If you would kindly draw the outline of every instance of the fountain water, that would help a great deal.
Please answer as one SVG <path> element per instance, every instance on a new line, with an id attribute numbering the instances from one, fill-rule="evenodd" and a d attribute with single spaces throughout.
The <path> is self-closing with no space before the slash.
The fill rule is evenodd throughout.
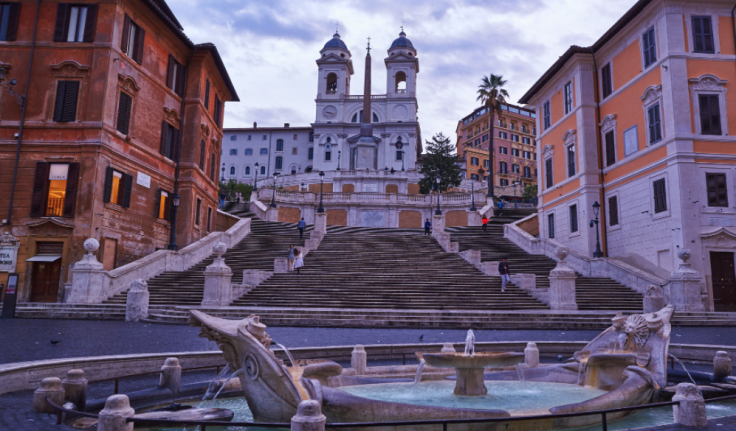
<path id="1" fill-rule="evenodd" d="M 688 376 L 693 384 L 697 387 L 698 386 L 696 382 L 691 375 L 682 361 L 678 358 L 671 354 L 668 354 L 669 357 L 673 359 L 681 366 Z"/>
<path id="2" fill-rule="evenodd" d="M 225 365 L 225 366 L 220 372 L 209 384 L 208 388 L 203 396 L 202 401 L 207 400 L 216 389 L 222 378 L 226 374 L 230 371 L 229 365 Z"/>
<path id="3" fill-rule="evenodd" d="M 274 344 L 275 344 L 281 348 L 285 353 L 289 359 L 292 367 L 296 367 L 298 365 L 297 364 L 294 358 L 288 349 L 283 345 L 279 343 L 274 342 Z"/>
<path id="4" fill-rule="evenodd" d="M 414 384 L 415 386 L 421 381 L 422 373 L 423 370 L 426 364 L 425 360 L 421 360 L 417 368 L 417 370 L 415 376 Z"/>
<path id="5" fill-rule="evenodd" d="M 466 336 L 465 345 L 464 356 L 471 356 L 475 354 L 474 347 L 475 338 L 474 333 L 471 328 L 469 329 Z"/>
<path id="6" fill-rule="evenodd" d="M 526 384 L 526 378 L 524 370 L 522 363 L 519 363 L 515 365 L 515 366 L 519 381 L 524 385 Z"/>

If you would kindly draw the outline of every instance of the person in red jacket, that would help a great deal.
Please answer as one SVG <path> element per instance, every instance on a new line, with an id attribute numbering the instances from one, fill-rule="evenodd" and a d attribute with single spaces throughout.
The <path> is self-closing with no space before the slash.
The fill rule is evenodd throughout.
<path id="1" fill-rule="evenodd" d="M 487 225 L 489 221 L 489 220 L 484 214 L 482 221 L 482 229 L 485 233 L 487 230 Z"/>

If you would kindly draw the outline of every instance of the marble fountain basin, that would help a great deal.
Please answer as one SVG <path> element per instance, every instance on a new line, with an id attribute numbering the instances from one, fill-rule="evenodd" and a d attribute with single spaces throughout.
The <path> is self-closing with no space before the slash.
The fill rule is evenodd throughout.
<path id="1" fill-rule="evenodd" d="M 453 395 L 472 396 L 480 396 L 488 394 L 488 389 L 484 382 L 484 372 L 486 367 L 496 367 L 515 366 L 524 360 L 524 353 L 502 352 L 484 352 L 465 355 L 461 353 L 448 352 L 428 353 L 416 353 L 418 358 L 429 366 L 441 368 L 455 368 L 457 377 Z"/>

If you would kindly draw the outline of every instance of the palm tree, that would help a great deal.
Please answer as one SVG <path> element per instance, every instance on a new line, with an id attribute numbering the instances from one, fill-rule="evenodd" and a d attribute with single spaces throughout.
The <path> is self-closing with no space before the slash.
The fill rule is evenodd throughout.
<path id="1" fill-rule="evenodd" d="M 501 115 L 502 111 L 502 107 L 506 102 L 506 98 L 509 97 L 508 92 L 502 87 L 508 82 L 500 75 L 491 74 L 490 76 L 484 76 L 477 92 L 478 95 L 477 100 L 487 107 L 490 113 L 490 130 L 489 153 L 488 184 L 488 188 L 487 197 L 494 198 L 493 178 L 494 174 L 494 161 L 493 157 L 494 151 L 494 118 Z"/>

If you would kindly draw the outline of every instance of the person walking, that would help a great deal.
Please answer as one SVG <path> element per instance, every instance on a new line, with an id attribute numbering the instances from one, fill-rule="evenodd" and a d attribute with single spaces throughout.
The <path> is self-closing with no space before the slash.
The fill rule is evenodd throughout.
<path id="1" fill-rule="evenodd" d="M 424 224 L 425 236 L 430 235 L 430 232 L 432 225 L 428 218 L 427 218 Z"/>
<path id="2" fill-rule="evenodd" d="M 220 193 L 219 196 L 219 206 L 220 208 L 224 208 L 226 195 L 225 193 Z"/>
<path id="3" fill-rule="evenodd" d="M 499 210 L 499 217 L 502 213 L 503 207 L 504 205 L 503 200 L 499 200 L 498 204 Z"/>
<path id="4" fill-rule="evenodd" d="M 303 216 L 300 221 L 298 223 L 297 227 L 299 231 L 300 235 L 300 239 L 303 239 L 304 230 L 306 226 L 306 221 L 305 223 Z"/>
<path id="5" fill-rule="evenodd" d="M 287 263 L 288 261 L 288 272 L 292 272 L 294 271 L 295 259 L 295 248 L 293 244 L 290 244 L 288 252 Z"/>
<path id="6" fill-rule="evenodd" d="M 487 227 L 489 220 L 484 214 L 482 221 L 482 228 L 483 232 L 487 232 Z"/>
<path id="7" fill-rule="evenodd" d="M 505 288 L 507 284 L 510 280 L 509 276 L 510 274 L 506 256 L 502 260 L 499 264 L 498 268 L 499 272 L 502 282 L 502 286 L 501 291 L 505 293 Z"/>
<path id="8" fill-rule="evenodd" d="M 294 268 L 299 276 L 300 272 L 299 269 L 304 266 L 303 258 L 299 249 L 295 249 L 295 251 L 294 251 L 296 259 L 295 258 Z"/>

